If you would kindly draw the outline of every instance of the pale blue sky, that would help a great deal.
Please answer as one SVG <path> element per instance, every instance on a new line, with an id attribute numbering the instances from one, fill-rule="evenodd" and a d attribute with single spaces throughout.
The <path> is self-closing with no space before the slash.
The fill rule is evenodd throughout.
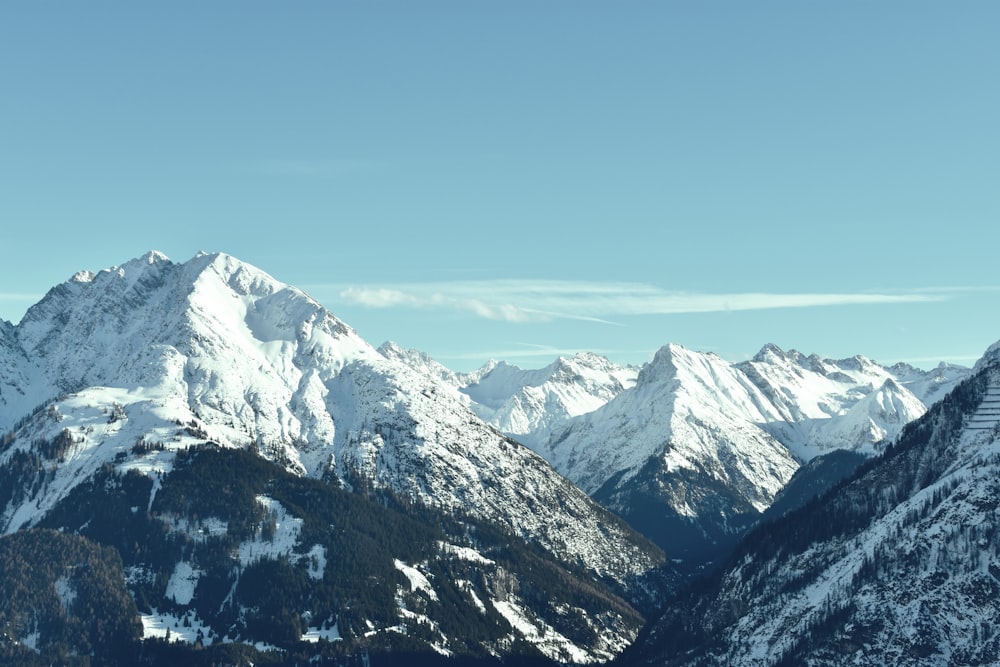
<path id="1" fill-rule="evenodd" d="M 209 2 L 12 2 L 0 4 L 0 156 L 0 317 L 16 322 L 34 299 L 81 268 L 99 271 L 156 248 L 183 262 L 200 250 L 228 252 L 310 292 L 375 345 L 388 338 L 426 351 L 453 368 L 469 369 L 494 356 L 535 368 L 564 353 L 587 349 L 636 364 L 670 341 L 740 361 L 767 342 L 835 358 L 861 353 L 887 363 L 904 359 L 927 367 L 940 358 L 969 364 L 1000 336 L 1000 284 L 996 259 L 1000 238 L 1000 4 L 993 2 L 669 2 L 513 1 L 267 2 L 213 0 Z"/>

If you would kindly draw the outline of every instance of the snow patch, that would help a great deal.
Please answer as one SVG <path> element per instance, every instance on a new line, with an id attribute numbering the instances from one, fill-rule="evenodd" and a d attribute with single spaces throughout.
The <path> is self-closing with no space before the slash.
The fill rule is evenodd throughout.
<path id="1" fill-rule="evenodd" d="M 475 550 L 471 548 L 454 545 L 438 541 L 439 547 L 443 553 L 454 556 L 461 560 L 482 565 L 494 565 L 495 561 L 485 557 Z"/>
<path id="2" fill-rule="evenodd" d="M 265 495 L 258 495 L 255 500 L 268 511 L 268 515 L 264 520 L 264 526 L 259 530 L 256 539 L 242 542 L 238 547 L 239 561 L 244 567 L 265 559 L 277 560 L 283 557 L 291 555 L 298 541 L 302 528 L 303 520 L 289 514 L 279 502 Z"/>
<path id="3" fill-rule="evenodd" d="M 307 631 L 302 635 L 301 640 L 308 643 L 317 643 L 321 640 L 332 641 L 330 642 L 339 641 L 343 639 L 339 632 L 338 624 L 334 623 L 330 628 L 316 627 L 309 627 Z"/>
<path id="4" fill-rule="evenodd" d="M 480 613 L 484 614 L 487 612 L 487 608 L 477 594 L 474 586 L 470 580 L 456 580 L 456 586 L 462 591 L 469 595 L 473 603 Z"/>
<path id="5" fill-rule="evenodd" d="M 305 555 L 307 566 L 307 570 L 310 577 L 315 580 L 322 580 L 324 575 L 327 562 L 326 554 L 327 554 L 326 548 L 318 544 L 313 546 L 311 550 Z"/>
<path id="6" fill-rule="evenodd" d="M 54 585 L 55 590 L 61 601 L 64 610 L 68 611 L 72 609 L 73 602 L 76 600 L 77 594 L 67 576 L 62 576 L 56 580 Z"/>
<path id="7" fill-rule="evenodd" d="M 165 596 L 172 599 L 179 604 L 184 605 L 190 604 L 194 596 L 195 591 L 202 572 L 194 568 L 187 561 L 180 561 L 176 565 L 173 573 L 167 585 Z"/>
<path id="8" fill-rule="evenodd" d="M 178 533 L 186 535 L 196 543 L 203 543 L 212 538 L 224 536 L 228 531 L 228 522 L 216 517 L 210 517 L 194 522 L 190 521 L 185 517 L 180 517 L 165 515 L 159 516 L 167 525 L 171 533 Z"/>
<path id="9" fill-rule="evenodd" d="M 200 620 L 195 611 L 192 610 L 181 616 L 167 613 L 161 613 L 153 608 L 152 613 L 140 615 L 143 628 L 143 639 L 149 639 L 154 638 L 193 644 L 200 640 L 204 646 L 212 645 L 214 634 L 211 629 Z"/>
<path id="10" fill-rule="evenodd" d="M 525 640 L 533 644 L 547 657 L 554 660 L 584 664 L 597 661 L 594 656 L 574 644 L 568 639 L 553 628 L 539 619 L 533 619 L 525 609 L 511 600 L 501 601 L 493 600 L 492 605 Z"/>
<path id="11" fill-rule="evenodd" d="M 438 601 L 438 597 L 427 577 L 416 568 L 406 564 L 398 559 L 394 559 L 395 568 L 403 573 L 409 581 L 411 592 L 421 591 L 425 592 L 430 599 L 434 601 Z"/>

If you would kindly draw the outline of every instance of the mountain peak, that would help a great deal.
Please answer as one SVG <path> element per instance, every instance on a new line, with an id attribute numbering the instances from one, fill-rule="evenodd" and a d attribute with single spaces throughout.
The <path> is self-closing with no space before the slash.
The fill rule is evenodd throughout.
<path id="1" fill-rule="evenodd" d="M 408 349 L 393 341 L 385 341 L 377 348 L 378 352 L 388 359 L 400 362 L 412 369 L 431 377 L 443 381 L 447 385 L 457 388 L 461 383 L 457 374 L 440 363 L 427 353 L 416 349 Z"/>
<path id="2" fill-rule="evenodd" d="M 775 357 L 783 359 L 787 357 L 785 351 L 777 345 L 773 343 L 766 343 L 751 360 L 755 362 L 762 362 L 766 361 L 770 358 Z"/>
<path id="3" fill-rule="evenodd" d="M 685 369 L 694 375 L 699 375 L 704 367 L 713 366 L 727 367 L 731 365 L 713 352 L 701 352 L 693 350 L 677 343 L 669 343 L 658 350 L 651 361 L 640 369 L 637 381 L 637 385 L 643 386 L 652 383 L 675 378 L 680 371 Z"/>
<path id="4" fill-rule="evenodd" d="M 91 283 L 96 278 L 96 274 L 91 271 L 87 270 L 81 270 L 76 273 L 70 277 L 69 281 L 77 283 Z"/>
<path id="5" fill-rule="evenodd" d="M 172 265 L 174 263 L 164 254 L 155 250 L 151 250 L 136 258 L 130 260 L 124 264 L 107 270 L 111 272 L 116 272 L 120 275 L 125 276 L 137 274 L 147 271 L 152 267 L 160 268 L 161 267 Z"/>
<path id="6" fill-rule="evenodd" d="M 881 386 L 880 390 L 886 392 L 893 392 L 898 393 L 904 391 L 902 387 L 891 377 L 886 379 Z"/>
<path id="7" fill-rule="evenodd" d="M 139 259 L 149 264 L 154 264 L 164 262 L 168 262 L 172 261 L 163 253 L 155 249 L 149 251 L 140 257 Z"/>
<path id="8" fill-rule="evenodd" d="M 262 270 L 235 257 L 224 253 L 201 253 L 184 265 L 198 277 L 194 282 L 199 282 L 214 275 L 239 295 L 246 296 L 266 297 L 288 287 Z M 303 291 L 302 295 L 312 301 Z"/>
<path id="9" fill-rule="evenodd" d="M 558 553 L 582 557 L 594 571 L 620 573 L 621 579 L 649 568 L 660 556 L 631 539 L 625 527 L 597 527 L 599 508 L 526 448 L 475 417 L 457 391 L 443 391 L 397 359 L 387 358 L 304 292 L 280 282 L 263 271 L 225 253 L 202 254 L 176 265 L 160 253 L 152 252 L 86 280 L 61 284 L 31 309 L 18 327 L 0 327 L 0 386 L 5 404 L 0 413 L 0 433 L 37 404 L 61 393 L 52 410 L 66 417 L 57 434 L 73 425 L 73 446 L 85 453 L 41 505 L 26 501 L 8 525 L 18 525 L 50 508 L 89 471 L 134 452 L 135 442 L 159 442 L 169 451 L 203 440 L 229 447 L 253 448 L 295 474 L 335 480 L 347 488 L 359 481 L 438 507 L 475 512 Z M 563 518 L 540 526 L 531 509 L 544 504 Z M 501 362 L 492 371 L 498 378 L 517 370 Z M 619 564 L 622 549 L 637 551 L 626 567 Z M 7 386 L 26 387 L 21 397 L 7 391 Z M 38 420 L 37 429 L 50 429 L 50 421 Z M 24 446 L 29 448 L 37 437 L 25 435 Z M 574 517 L 592 517 L 581 525 Z M 469 462 L 481 455 L 483 465 Z M 96 418 L 100 429 L 88 428 Z"/>

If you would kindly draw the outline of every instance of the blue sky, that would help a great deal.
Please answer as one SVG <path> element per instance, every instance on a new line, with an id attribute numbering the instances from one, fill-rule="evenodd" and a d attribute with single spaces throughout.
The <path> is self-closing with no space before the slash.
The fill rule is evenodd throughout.
<path id="1" fill-rule="evenodd" d="M 101 270 L 155 249 L 183 262 L 201 250 L 228 252 L 306 290 L 376 345 L 387 339 L 424 350 L 455 369 L 472 369 L 493 356 L 537 368 L 560 354 L 592 349 L 620 362 L 641 363 L 670 341 L 739 361 L 769 342 L 832 358 L 863 354 L 881 361 L 972 363 L 1000 334 L 1000 280 L 996 272 L 1000 210 L 1000 5 L 994 2 L 634 2 L 548 1 L 218 2 L 13 2 L 0 5 L 0 221 L 0 317 L 15 322 L 46 290 L 81 269 Z"/>

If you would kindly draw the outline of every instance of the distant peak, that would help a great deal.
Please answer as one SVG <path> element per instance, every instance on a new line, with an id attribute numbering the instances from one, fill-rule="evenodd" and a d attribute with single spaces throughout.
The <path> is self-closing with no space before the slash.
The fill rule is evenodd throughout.
<path id="1" fill-rule="evenodd" d="M 170 262 L 170 259 L 162 252 L 155 250 L 150 250 L 139 259 L 149 264 L 152 264 L 164 262 Z"/>
<path id="2" fill-rule="evenodd" d="M 498 360 L 491 358 L 481 366 L 478 370 L 482 372 L 488 372 L 492 370 L 498 366 L 500 362 Z"/>
<path id="3" fill-rule="evenodd" d="M 883 383 L 881 389 L 882 391 L 891 392 L 897 393 L 902 391 L 902 387 L 892 378 L 887 378 Z"/>
<path id="4" fill-rule="evenodd" d="M 387 340 L 380 345 L 377 349 L 384 354 L 389 353 L 405 353 L 407 350 L 397 343 L 395 341 Z"/>
<path id="5" fill-rule="evenodd" d="M 200 251 L 190 260 L 200 264 L 209 265 L 221 262 L 224 263 L 229 263 L 233 262 L 238 263 L 242 263 L 239 259 L 223 252 L 210 252 Z"/>
<path id="6" fill-rule="evenodd" d="M 211 252 L 199 251 L 193 258 L 185 264 L 203 269 L 212 266 L 225 267 L 230 266 L 234 267 L 246 264 L 237 258 L 222 252 Z"/>
<path id="7" fill-rule="evenodd" d="M 158 251 L 152 250 L 127 262 L 119 267 L 115 267 L 111 270 L 119 273 L 142 272 L 146 271 L 147 267 L 155 267 L 168 265 L 172 264 L 171 260 L 164 254 Z"/>
<path id="8" fill-rule="evenodd" d="M 667 353 L 671 355 L 682 354 L 687 354 L 691 352 L 691 350 L 682 345 L 678 343 L 671 342 L 661 348 L 661 352 Z"/>
<path id="9" fill-rule="evenodd" d="M 426 363 L 434 363 L 435 361 L 430 355 L 422 351 L 411 348 L 406 348 L 394 341 L 389 340 L 382 343 L 377 349 L 382 355 L 389 358 L 402 359 L 407 358 L 418 359 Z"/>
<path id="10" fill-rule="evenodd" d="M 70 282 L 83 283 L 91 283 L 97 277 L 92 271 L 86 270 L 79 271 L 70 278 Z"/>
<path id="11" fill-rule="evenodd" d="M 787 356 L 784 350 L 774 343 L 766 343 L 753 358 L 752 360 L 756 362 L 761 362 L 765 361 L 770 357 L 786 358 Z"/>
<path id="12" fill-rule="evenodd" d="M 637 380 L 637 385 L 644 385 L 666 376 L 674 375 L 677 370 L 676 357 L 687 352 L 686 348 L 676 343 L 670 343 L 660 348 L 654 355 L 653 359 L 640 370 Z"/>

